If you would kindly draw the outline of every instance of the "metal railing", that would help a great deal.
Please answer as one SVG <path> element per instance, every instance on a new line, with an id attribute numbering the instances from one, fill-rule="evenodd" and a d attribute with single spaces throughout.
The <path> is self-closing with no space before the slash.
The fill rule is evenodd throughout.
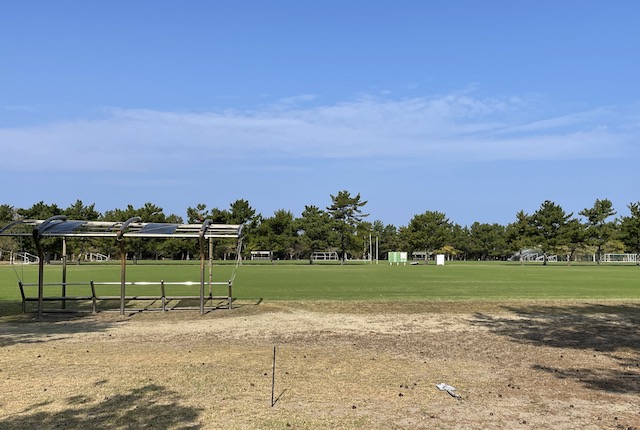
<path id="1" fill-rule="evenodd" d="M 66 302 L 91 302 L 91 311 L 94 313 L 98 312 L 98 303 L 102 301 L 118 301 L 122 303 L 136 301 L 151 301 L 150 306 L 138 307 L 126 307 L 126 311 L 158 310 L 162 311 L 175 310 L 191 310 L 200 309 L 200 306 L 180 306 L 178 302 L 171 306 L 171 302 L 187 300 L 198 300 L 202 303 L 211 303 L 205 309 L 215 309 L 221 306 L 214 305 L 214 301 L 226 302 L 228 309 L 232 309 L 233 304 L 232 287 L 232 280 L 225 282 L 209 282 L 209 293 L 202 295 L 183 295 L 167 294 L 167 290 L 171 290 L 175 286 L 194 286 L 199 288 L 202 283 L 193 281 L 181 282 L 166 282 L 162 280 L 158 282 L 124 282 L 125 290 L 130 292 L 133 287 L 158 287 L 157 294 L 120 294 L 106 295 L 97 293 L 104 287 L 122 287 L 122 282 L 96 282 L 92 280 L 87 283 L 44 283 L 43 286 L 48 290 L 52 287 L 59 287 L 64 291 L 68 287 L 87 287 L 87 294 L 73 295 L 62 294 L 58 295 L 43 295 L 42 302 L 60 302 L 62 305 L 60 309 L 48 309 L 44 312 L 76 312 L 80 310 L 66 310 Z M 25 289 L 32 287 L 39 287 L 38 283 L 31 283 L 27 284 L 20 281 L 19 285 L 22 302 L 22 312 L 26 313 L 26 302 L 37 302 L 41 299 L 36 296 L 30 296 Z M 227 295 L 213 295 L 213 289 L 215 285 L 227 285 Z M 160 301 L 160 305 L 153 307 L 153 303 Z M 108 310 L 120 310 L 118 309 L 104 309 Z"/>

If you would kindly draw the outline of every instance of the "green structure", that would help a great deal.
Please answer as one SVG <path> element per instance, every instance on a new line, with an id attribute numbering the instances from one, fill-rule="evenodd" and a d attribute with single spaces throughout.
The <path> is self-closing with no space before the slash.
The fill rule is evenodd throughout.
<path id="1" fill-rule="evenodd" d="M 389 252 L 388 255 L 388 260 L 390 265 L 397 264 L 401 264 L 406 265 L 407 259 L 407 252 Z"/>

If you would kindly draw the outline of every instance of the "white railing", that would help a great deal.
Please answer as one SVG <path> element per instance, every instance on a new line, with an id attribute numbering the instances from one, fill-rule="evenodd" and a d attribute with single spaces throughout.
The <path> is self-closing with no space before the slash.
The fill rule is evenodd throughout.
<path id="1" fill-rule="evenodd" d="M 601 262 L 620 263 L 637 263 L 637 254 L 620 254 L 606 253 L 608 254 L 603 254 L 603 258 L 602 258 Z"/>

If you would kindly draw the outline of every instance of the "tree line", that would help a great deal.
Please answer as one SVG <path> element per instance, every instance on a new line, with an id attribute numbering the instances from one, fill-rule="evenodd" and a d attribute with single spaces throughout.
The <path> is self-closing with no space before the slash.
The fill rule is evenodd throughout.
<path id="1" fill-rule="evenodd" d="M 362 212 L 368 202 L 344 189 L 331 197 L 331 204 L 323 209 L 314 205 L 306 206 L 300 217 L 295 217 L 291 211 L 279 208 L 272 216 L 262 216 L 244 199 L 235 200 L 227 209 L 207 208 L 206 203 L 187 208 L 187 223 L 200 223 L 210 218 L 215 223 L 244 224 L 242 258 L 249 258 L 252 251 L 270 251 L 272 258 L 282 260 L 310 259 L 314 252 L 335 252 L 343 259 L 386 259 L 387 253 L 393 251 L 416 253 L 426 259 L 435 254 L 445 254 L 449 259 L 470 260 L 496 260 L 517 259 L 531 252 L 539 254 L 544 265 L 550 256 L 557 255 L 569 263 L 582 254 L 593 255 L 599 264 L 604 253 L 625 253 L 640 254 L 640 202 L 628 204 L 630 215 L 616 218 L 617 213 L 609 199 L 598 200 L 574 216 L 552 201 L 544 201 L 534 213 L 528 214 L 523 211 L 516 213 L 514 221 L 506 225 L 475 222 L 469 226 L 462 226 L 449 220 L 446 214 L 436 211 L 426 211 L 413 217 L 406 226 L 397 227 L 378 220 L 371 222 L 365 219 L 370 215 Z M 138 209 L 129 204 L 125 209 L 113 209 L 100 214 L 92 203 L 88 205 L 78 200 L 67 208 L 39 202 L 28 208 L 16 208 L 8 204 L 0 204 L 0 227 L 19 219 L 46 219 L 55 215 L 64 215 L 71 219 L 84 220 L 123 221 L 136 216 L 147 222 L 183 223 L 184 219 L 174 214 L 164 214 L 161 207 L 148 202 Z M 186 259 L 198 257 L 198 244 L 186 239 L 148 240 L 136 239 L 130 245 L 132 258 L 147 259 Z M 118 256 L 116 243 L 103 239 L 70 239 L 67 248 L 74 259 L 80 260 L 90 252 Z M 0 251 L 30 251 L 33 247 L 30 241 L 11 237 L 0 237 Z M 236 243 L 228 239 L 215 242 L 213 257 L 219 259 L 233 258 L 236 251 Z M 44 242 L 45 250 L 55 258 L 60 251 L 60 239 L 51 238 Z"/>

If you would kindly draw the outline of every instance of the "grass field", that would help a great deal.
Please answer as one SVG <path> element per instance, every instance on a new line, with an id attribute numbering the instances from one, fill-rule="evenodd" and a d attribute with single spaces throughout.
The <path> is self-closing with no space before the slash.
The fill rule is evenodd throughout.
<path id="1" fill-rule="evenodd" d="M 237 268 L 233 295 L 240 300 L 346 300 L 461 301 L 497 301 L 527 299 L 640 299 L 640 268 L 633 265 L 555 265 L 501 263 L 455 262 L 445 266 L 425 265 L 391 266 L 385 263 L 376 265 L 354 264 L 347 265 L 323 264 L 308 265 L 300 264 L 245 264 Z M 127 267 L 127 281 L 179 282 L 199 280 L 199 264 L 154 264 L 147 262 Z M 87 295 L 89 281 L 120 281 L 120 266 L 116 264 L 68 265 L 67 283 L 85 283 L 84 287 L 68 287 L 68 295 Z M 2 265 L 0 269 L 0 299 L 5 310 L 16 309 L 20 297 L 17 285 L 19 279 L 26 283 L 37 283 L 37 266 L 14 266 Z M 215 264 L 213 281 L 225 281 L 233 276 L 234 266 L 230 264 Z M 61 265 L 45 266 L 45 283 L 61 282 Z M 171 294 L 197 294 L 198 287 L 173 286 Z M 137 287 L 134 294 L 157 294 L 157 287 Z M 58 287 L 46 287 L 56 290 L 48 295 L 58 295 Z M 30 294 L 35 296 L 35 287 L 31 287 Z M 112 287 L 114 294 L 118 294 L 118 287 Z"/>

